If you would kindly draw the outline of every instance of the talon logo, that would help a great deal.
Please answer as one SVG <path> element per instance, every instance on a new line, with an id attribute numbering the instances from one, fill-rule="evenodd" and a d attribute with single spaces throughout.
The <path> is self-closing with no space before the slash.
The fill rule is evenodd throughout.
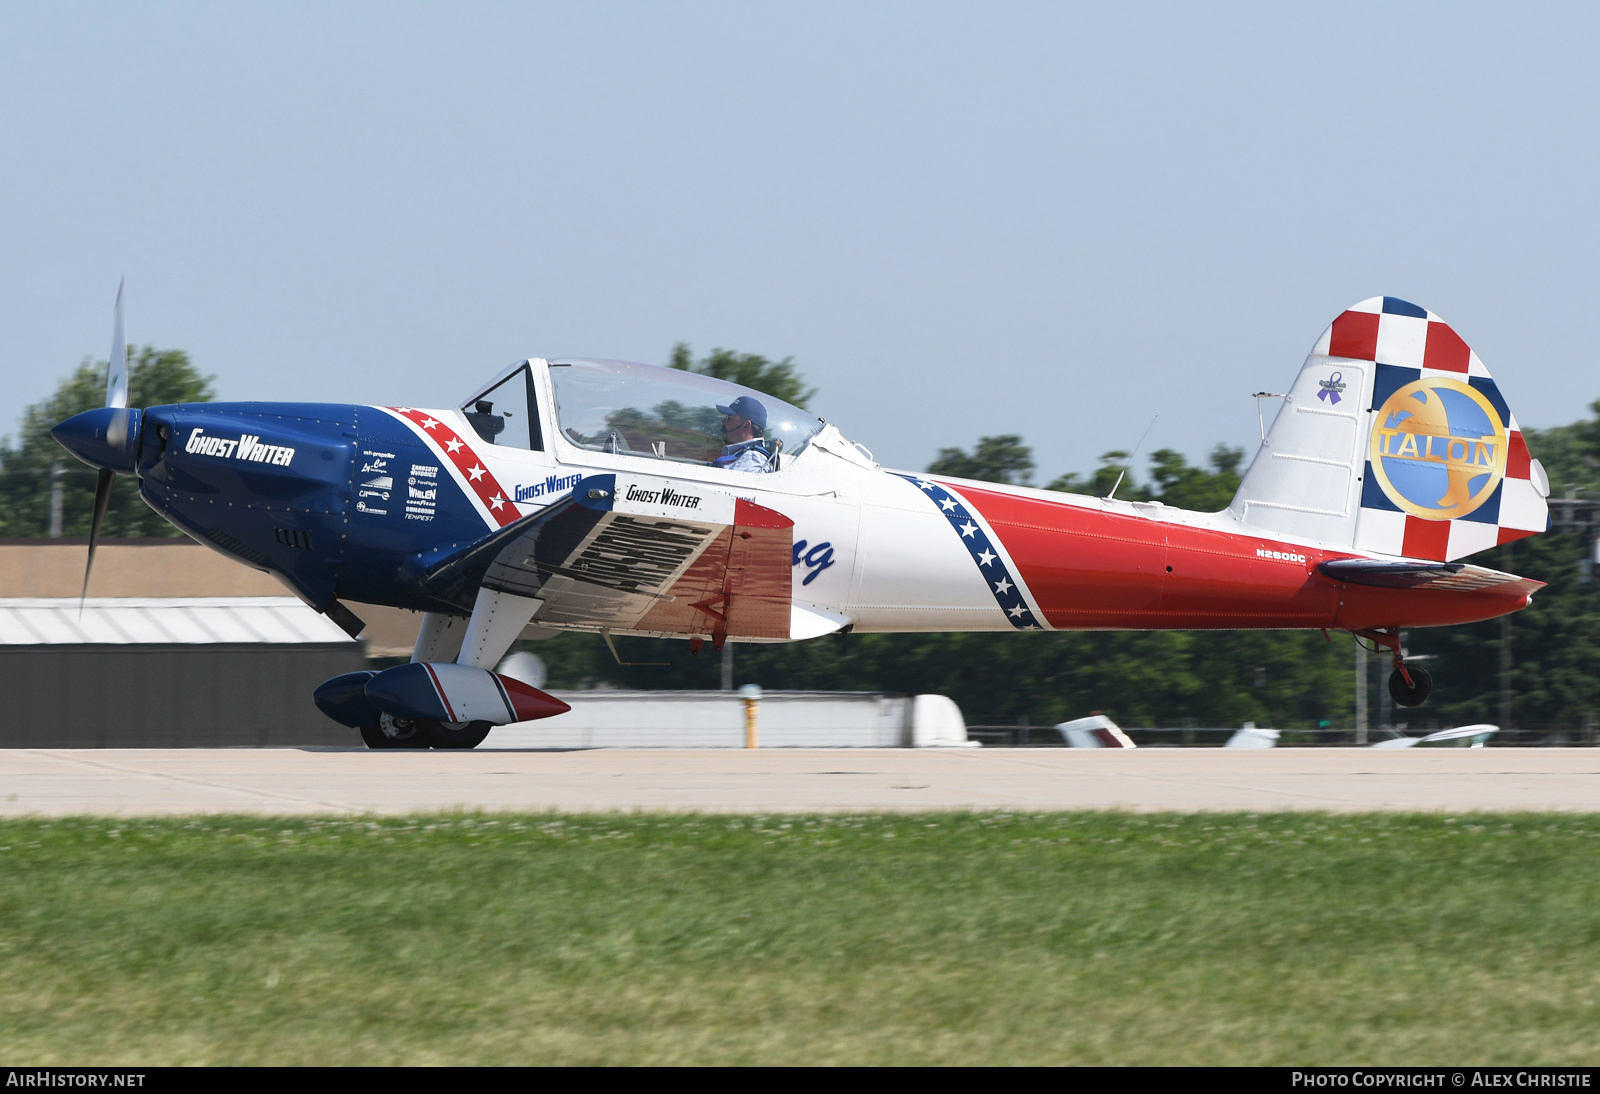
<path id="1" fill-rule="evenodd" d="M 1474 512 L 1491 497 L 1506 471 L 1508 453 L 1506 426 L 1487 397 L 1466 383 L 1446 377 L 1425 377 L 1396 389 L 1376 413 L 1370 440 L 1370 460 L 1374 475 L 1385 494 L 1406 513 L 1430 520 L 1456 519 Z"/>

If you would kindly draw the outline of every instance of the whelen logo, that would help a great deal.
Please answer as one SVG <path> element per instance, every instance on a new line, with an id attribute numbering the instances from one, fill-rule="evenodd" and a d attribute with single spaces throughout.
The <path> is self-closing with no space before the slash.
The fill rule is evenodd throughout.
<path id="1" fill-rule="evenodd" d="M 196 454 L 283 466 L 290 466 L 296 450 L 294 448 L 260 443 L 258 435 L 242 434 L 237 440 L 205 435 L 203 428 L 194 428 L 184 448 L 187 453 Z"/>
<path id="2" fill-rule="evenodd" d="M 1286 562 L 1303 564 L 1307 563 L 1306 555 L 1261 548 L 1257 548 L 1256 557 Z"/>

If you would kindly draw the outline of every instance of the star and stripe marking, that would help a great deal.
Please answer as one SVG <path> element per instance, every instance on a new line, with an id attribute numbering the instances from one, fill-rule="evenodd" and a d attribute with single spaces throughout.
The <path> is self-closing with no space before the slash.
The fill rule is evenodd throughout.
<path id="1" fill-rule="evenodd" d="M 508 494 L 469 444 L 446 423 L 424 411 L 403 407 L 389 407 L 385 409 L 407 420 L 429 441 L 431 447 L 442 454 L 458 472 L 459 476 L 481 503 L 489 519 L 502 527 L 521 519 L 517 504 L 510 502 Z"/>
<path id="2" fill-rule="evenodd" d="M 982 574 L 996 603 L 1013 627 L 1019 630 L 1036 630 L 1041 628 L 1021 589 L 1015 581 L 985 530 L 975 521 L 964 500 L 952 491 L 931 480 L 911 475 L 898 475 L 925 493 L 948 522 Z"/>

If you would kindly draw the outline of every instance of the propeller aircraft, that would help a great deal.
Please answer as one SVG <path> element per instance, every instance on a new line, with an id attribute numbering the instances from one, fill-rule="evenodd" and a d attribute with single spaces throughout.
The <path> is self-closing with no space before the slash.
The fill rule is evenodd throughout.
<path id="1" fill-rule="evenodd" d="M 52 435 L 99 473 L 84 594 L 114 475 L 135 476 L 142 500 L 189 537 L 276 578 L 355 637 L 364 625 L 346 601 L 423 612 L 410 664 L 335 677 L 316 690 L 318 707 L 374 747 L 474 748 L 494 726 L 557 715 L 570 707 L 493 669 L 517 640 L 575 630 L 686 639 L 697 653 L 704 643 L 800 641 L 836 632 L 1254 628 L 1344 630 L 1393 652 L 1392 695 L 1403 706 L 1426 701 L 1432 681 L 1402 657 L 1401 629 L 1467 623 L 1521 610 L 1543 583 L 1458 560 L 1548 528 L 1548 481 L 1482 361 L 1439 316 L 1395 297 L 1370 298 L 1341 313 L 1314 344 L 1229 507 L 1217 513 L 891 470 L 821 417 L 735 384 L 671 368 L 596 359 L 521 359 L 453 408 L 280 402 L 225 402 L 128 408 L 120 288 L 105 407 L 62 421 Z"/>

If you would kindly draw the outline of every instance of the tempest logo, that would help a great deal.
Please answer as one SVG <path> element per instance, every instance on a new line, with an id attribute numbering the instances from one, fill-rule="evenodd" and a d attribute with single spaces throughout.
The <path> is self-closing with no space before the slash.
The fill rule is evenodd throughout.
<path id="1" fill-rule="evenodd" d="M 664 487 L 659 490 L 644 490 L 635 485 L 629 485 L 624 500 L 691 509 L 698 508 L 702 499 L 698 496 L 686 495 L 678 493 L 669 487 Z"/>
<path id="2" fill-rule="evenodd" d="M 1261 548 L 1257 548 L 1256 557 L 1280 561 L 1303 564 L 1307 562 L 1306 555 Z"/>
<path id="3" fill-rule="evenodd" d="M 229 439 L 205 434 L 203 428 L 194 428 L 185 446 L 185 452 L 220 458 L 266 463 L 279 466 L 290 466 L 296 450 L 294 448 L 260 443 L 258 435 L 242 434 L 238 439 Z"/>
<path id="4" fill-rule="evenodd" d="M 514 500 L 520 503 L 542 496 L 555 494 L 573 488 L 582 477 L 577 474 L 563 476 L 549 476 L 542 482 L 529 485 L 517 485 L 514 490 Z"/>

